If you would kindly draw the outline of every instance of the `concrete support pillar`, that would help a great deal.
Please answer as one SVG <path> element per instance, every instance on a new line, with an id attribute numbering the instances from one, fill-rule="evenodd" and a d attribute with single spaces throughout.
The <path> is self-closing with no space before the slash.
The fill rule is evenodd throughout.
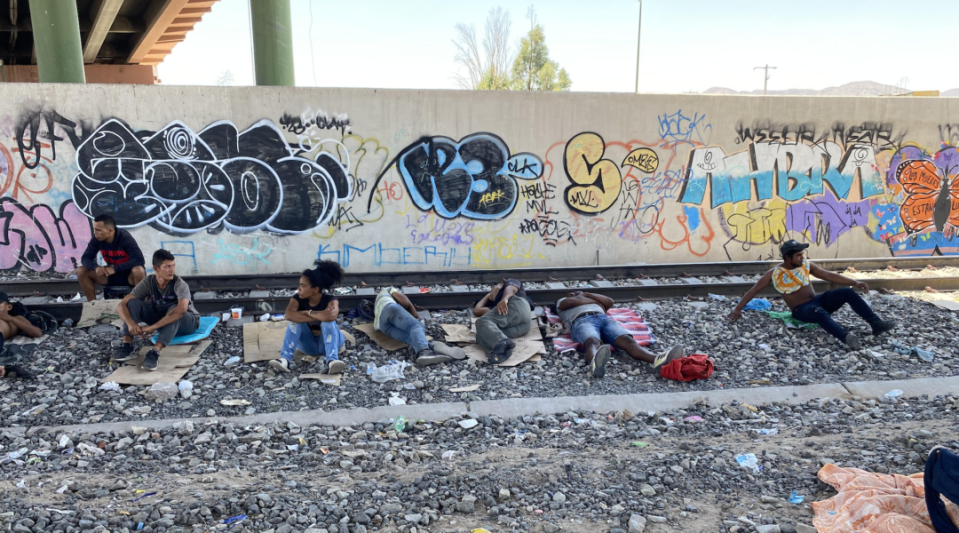
<path id="1" fill-rule="evenodd" d="M 40 83 L 85 83 L 85 77 L 76 0 L 30 0 L 31 20 L 39 74 Z"/>
<path id="2" fill-rule="evenodd" d="M 295 86 L 295 77 L 293 60 L 291 16 L 290 0 L 250 0 L 250 9 L 252 26 L 256 85 L 261 86 Z"/>

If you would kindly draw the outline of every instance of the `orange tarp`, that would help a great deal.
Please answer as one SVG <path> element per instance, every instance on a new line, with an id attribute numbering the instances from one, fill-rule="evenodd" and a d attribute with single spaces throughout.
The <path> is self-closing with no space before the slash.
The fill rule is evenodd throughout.
<path id="1" fill-rule="evenodd" d="M 812 521 L 819 533 L 935 533 L 930 520 L 924 498 L 923 474 L 919 473 L 908 476 L 893 474 L 877 474 L 854 468 L 844 468 L 828 463 L 817 473 L 820 479 L 837 489 L 838 494 L 827 500 L 810 504 L 816 516 Z M 959 524 L 959 508 L 953 503 L 947 501 L 947 511 L 954 522 Z"/>

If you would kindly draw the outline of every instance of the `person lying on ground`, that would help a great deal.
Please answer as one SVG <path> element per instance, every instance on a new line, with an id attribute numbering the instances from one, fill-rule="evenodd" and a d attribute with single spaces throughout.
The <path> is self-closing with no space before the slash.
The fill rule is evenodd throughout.
<path id="1" fill-rule="evenodd" d="M 633 359 L 650 363 L 653 371 L 657 371 L 663 365 L 683 355 L 683 347 L 677 344 L 667 352 L 657 356 L 638 344 L 633 336 L 620 324 L 606 314 L 614 305 L 613 300 L 607 296 L 579 291 L 569 292 L 568 296 L 557 301 L 556 310 L 564 325 L 569 329 L 572 340 L 585 346 L 585 358 L 593 377 L 604 377 L 611 352 L 610 344 L 623 351 Z"/>
<path id="2" fill-rule="evenodd" d="M 810 245 L 789 239 L 779 247 L 784 262 L 764 274 L 743 297 L 728 317 L 731 322 L 741 318 L 743 308 L 761 291 L 771 283 L 791 310 L 794 318 L 804 322 L 815 323 L 850 348 L 856 350 L 860 349 L 860 339 L 855 333 L 846 330 L 832 319 L 831 314 L 847 304 L 872 327 L 872 335 L 877 336 L 895 328 L 896 322 L 881 319 L 861 297 L 852 288 L 834 289 L 817 295 L 810 281 L 810 275 L 835 284 L 849 285 L 868 293 L 868 284 L 824 269 L 808 261 L 805 250 Z"/>
<path id="3" fill-rule="evenodd" d="M 94 237 L 89 243 L 81 258 L 81 265 L 76 272 L 79 283 L 87 301 L 94 301 L 96 297 L 96 284 L 107 286 L 125 286 L 136 287 L 146 276 L 144 257 L 135 239 L 125 230 L 117 228 L 114 219 L 110 215 L 102 214 L 93 219 Z M 98 266 L 96 259 L 99 252 L 107 266 Z"/>
<path id="4" fill-rule="evenodd" d="M 440 341 L 428 342 L 425 327 L 417 317 L 419 308 L 413 305 L 407 296 L 394 286 L 382 290 L 377 296 L 374 308 L 374 329 L 394 339 L 409 345 L 412 357 L 417 366 L 426 366 L 448 362 L 453 359 L 462 360 L 467 356 L 462 348 L 449 346 Z"/>
<path id="5" fill-rule="evenodd" d="M 155 272 L 136 285 L 130 294 L 126 295 L 117 306 L 117 311 L 124 324 L 122 328 L 122 344 L 116 351 L 112 359 L 119 362 L 135 359 L 137 355 L 132 346 L 133 336 L 139 336 L 146 339 L 158 332 L 158 339 L 153 348 L 148 351 L 140 368 L 147 370 L 156 370 L 161 352 L 175 337 L 194 333 L 198 328 L 200 315 L 194 306 L 188 284 L 175 274 L 175 258 L 168 250 L 160 249 L 155 252 L 152 259 L 153 268 Z"/>
<path id="6" fill-rule="evenodd" d="M 278 372 L 288 372 L 295 367 L 293 360 L 295 351 L 298 350 L 309 356 L 325 356 L 320 374 L 342 374 L 347 365 L 338 358 L 339 351 L 345 344 L 346 340 L 336 321 L 339 311 L 338 298 L 329 292 L 333 287 L 341 282 L 344 271 L 336 261 L 324 260 L 314 262 L 316 268 L 303 271 L 298 286 L 297 295 L 291 298 L 284 316 L 290 323 L 286 331 L 279 359 L 270 361 L 269 365 Z"/>
<path id="7" fill-rule="evenodd" d="M 499 364 L 510 358 L 515 344 L 511 339 L 523 336 L 530 330 L 532 322 L 531 313 L 533 302 L 526 294 L 520 281 L 510 278 L 492 287 L 491 291 L 480 300 L 474 304 L 473 311 L 474 315 L 479 317 L 476 323 L 476 341 L 488 354 L 488 363 Z"/>
<path id="8" fill-rule="evenodd" d="M 14 373 L 18 376 L 25 379 L 32 379 L 33 375 L 21 366 L 3 360 L 9 350 L 4 346 L 6 341 L 20 334 L 33 338 L 40 338 L 43 334 L 40 328 L 34 325 L 25 317 L 17 315 L 6 293 L 0 291 L 0 361 L 4 361 L 0 366 L 0 379 L 8 373 Z"/>

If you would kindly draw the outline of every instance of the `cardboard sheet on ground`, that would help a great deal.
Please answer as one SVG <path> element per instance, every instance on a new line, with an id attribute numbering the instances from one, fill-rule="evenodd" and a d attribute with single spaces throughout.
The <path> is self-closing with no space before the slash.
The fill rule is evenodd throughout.
<path id="1" fill-rule="evenodd" d="M 26 345 L 39 344 L 46 340 L 50 336 L 45 334 L 38 338 L 32 338 L 25 335 L 20 334 L 15 336 L 11 339 L 6 340 L 4 344 L 21 345 Z"/>
<path id="2" fill-rule="evenodd" d="M 456 387 L 450 388 L 449 391 L 454 393 L 469 392 L 475 391 L 480 388 L 481 384 L 474 384 L 468 386 Z"/>
<path id="3" fill-rule="evenodd" d="M 938 307 L 952 311 L 959 311 L 959 302 L 944 300 L 933 300 L 928 302 Z"/>
<path id="4" fill-rule="evenodd" d="M 268 321 L 243 324 L 244 363 L 248 363 L 278 359 L 282 348 L 282 344 L 289 321 Z M 355 338 L 348 332 L 341 330 L 347 340 L 355 344 Z M 345 347 L 340 349 L 340 353 L 344 352 Z"/>
<path id="5" fill-rule="evenodd" d="M 446 335 L 446 342 L 451 343 L 476 343 L 476 339 L 475 332 L 470 330 L 467 326 L 456 324 L 440 324 Z"/>
<path id="6" fill-rule="evenodd" d="M 91 302 L 84 302 L 80 320 L 77 322 L 76 327 L 83 328 L 92 326 L 101 323 L 107 323 L 112 324 L 118 327 L 122 327 L 122 321 L 116 311 L 116 308 L 121 300 L 98 300 Z"/>
<path id="7" fill-rule="evenodd" d="M 159 359 L 158 368 L 154 371 L 141 370 L 139 366 L 142 362 L 146 353 L 152 348 L 148 346 L 141 349 L 139 358 L 126 363 L 108 376 L 101 379 L 101 382 L 115 382 L 128 385 L 151 385 L 157 383 L 174 383 L 180 380 L 199 359 L 202 353 L 211 345 L 212 341 L 207 340 L 195 345 L 181 345 L 164 348 Z"/>
<path id="8" fill-rule="evenodd" d="M 507 367 L 511 367 L 516 366 L 526 361 L 537 361 L 541 359 L 541 356 L 547 353 L 546 348 L 539 329 L 534 320 L 530 329 L 523 337 L 512 339 L 516 345 L 510 358 L 496 366 Z M 488 362 L 488 354 L 477 344 L 470 344 L 463 346 L 468 358 L 484 363 Z"/>
<path id="9" fill-rule="evenodd" d="M 335 374 L 331 375 L 325 374 L 301 374 L 299 377 L 300 380 L 309 379 L 314 379 L 319 381 L 324 384 L 335 386 L 340 386 L 342 374 Z"/>
<path id="10" fill-rule="evenodd" d="M 409 346 L 382 333 L 375 330 L 372 323 L 368 323 L 366 324 L 354 325 L 354 329 L 361 331 L 371 338 L 378 346 L 388 351 L 395 351 Z"/>

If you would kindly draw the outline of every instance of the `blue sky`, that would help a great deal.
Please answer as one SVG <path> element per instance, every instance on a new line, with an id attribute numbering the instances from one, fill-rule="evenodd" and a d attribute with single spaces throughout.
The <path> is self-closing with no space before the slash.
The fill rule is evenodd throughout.
<path id="1" fill-rule="evenodd" d="M 767 63 L 778 67 L 769 82 L 770 89 L 805 88 L 819 89 L 865 79 L 896 86 L 905 77 L 911 90 L 959 88 L 959 68 L 947 66 L 959 24 L 959 1 L 843 0 L 806 0 L 799 2 L 748 0 L 643 0 L 640 92 L 689 92 L 720 85 L 738 90 L 762 89 L 762 73 L 752 68 Z M 428 0 L 337 2 L 326 0 L 291 0 L 297 86 L 454 89 L 454 25 L 459 22 L 475 24 L 480 34 L 489 10 L 499 5 L 511 11 L 515 42 L 529 26 L 525 10 L 532 4 L 545 31 L 551 57 L 571 74 L 574 91 L 632 92 L 634 87 L 638 0 L 544 1 Z M 212 85 L 225 70 L 230 70 L 237 85 L 253 85 L 253 73 L 248 0 L 220 0 L 158 69 L 163 84 Z"/>

